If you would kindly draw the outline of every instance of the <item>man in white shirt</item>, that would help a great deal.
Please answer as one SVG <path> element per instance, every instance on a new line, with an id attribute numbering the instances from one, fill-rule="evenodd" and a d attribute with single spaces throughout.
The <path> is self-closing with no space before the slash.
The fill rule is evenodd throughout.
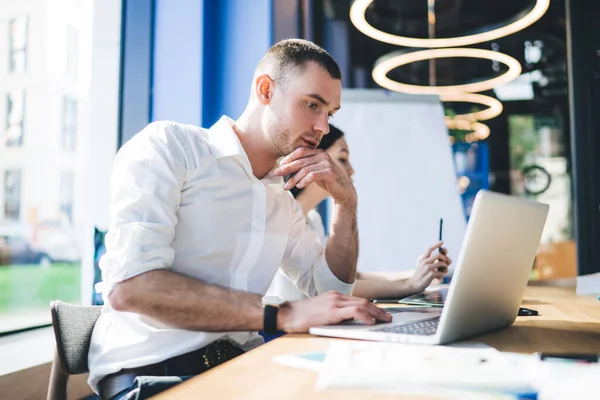
<path id="1" fill-rule="evenodd" d="M 311 326 L 335 323 L 354 318 L 368 324 L 391 320 L 391 316 L 366 300 L 349 296 L 355 279 L 358 242 L 356 219 L 356 193 L 350 178 L 317 145 L 329 131 L 328 119 L 340 108 L 341 82 L 339 67 L 327 52 L 313 43 L 294 39 L 275 44 L 260 61 L 254 76 L 248 106 L 236 122 L 224 116 L 209 129 L 168 122 L 153 122 L 122 147 L 115 158 L 111 180 L 110 228 L 106 238 L 106 253 L 100 262 L 106 289 L 104 295 L 105 307 L 95 326 L 89 353 L 90 385 L 104 398 L 143 398 L 152 393 L 145 391 L 142 376 L 165 376 L 181 382 L 181 376 L 195 375 L 263 342 L 255 331 L 306 332 Z M 285 189 L 305 186 L 314 181 L 329 192 L 335 202 L 332 231 L 326 249 L 306 223 L 301 207 Z M 279 300 L 262 298 L 280 265 L 310 299 L 280 304 Z M 292 173 L 296 175 L 284 185 L 282 177 Z"/>

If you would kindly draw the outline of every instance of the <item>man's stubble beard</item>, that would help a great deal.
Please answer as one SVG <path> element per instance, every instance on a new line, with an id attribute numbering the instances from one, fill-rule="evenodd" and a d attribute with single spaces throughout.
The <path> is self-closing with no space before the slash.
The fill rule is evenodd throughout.
<path id="1" fill-rule="evenodd" d="M 286 156 L 295 150 L 294 143 L 289 143 L 290 135 L 289 130 L 284 127 L 282 123 L 278 122 L 272 124 L 269 128 L 268 134 L 271 140 L 272 144 L 277 156 L 282 157 Z"/>

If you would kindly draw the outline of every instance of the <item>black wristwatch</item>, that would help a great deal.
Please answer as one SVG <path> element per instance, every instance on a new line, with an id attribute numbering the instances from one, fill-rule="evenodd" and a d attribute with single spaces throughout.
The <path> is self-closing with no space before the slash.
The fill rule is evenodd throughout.
<path id="1" fill-rule="evenodd" d="M 288 303 L 281 298 L 276 296 L 264 296 L 262 299 L 263 311 L 264 309 L 263 329 L 264 333 L 269 334 L 274 334 L 278 332 L 277 325 L 277 316 L 280 308 L 286 305 Z"/>

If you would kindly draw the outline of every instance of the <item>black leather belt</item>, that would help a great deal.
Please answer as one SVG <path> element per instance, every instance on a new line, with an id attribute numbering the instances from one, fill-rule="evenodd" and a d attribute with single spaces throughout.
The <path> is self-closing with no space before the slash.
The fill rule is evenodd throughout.
<path id="1" fill-rule="evenodd" d="M 134 381 L 137 376 L 185 376 L 198 375 L 245 352 L 229 341 L 225 340 L 221 340 L 212 343 L 200 349 L 162 361 L 158 363 L 139 367 L 124 369 L 103 378 L 99 383 L 98 387 L 100 398 L 103 400 L 109 399 L 132 386 Z"/>

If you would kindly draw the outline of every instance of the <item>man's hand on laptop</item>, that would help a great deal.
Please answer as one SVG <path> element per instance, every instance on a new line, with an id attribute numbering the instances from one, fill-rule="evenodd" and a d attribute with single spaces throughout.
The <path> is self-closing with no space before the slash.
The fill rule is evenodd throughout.
<path id="1" fill-rule="evenodd" d="M 441 280 L 448 271 L 448 268 L 452 261 L 447 255 L 447 250 L 442 247 L 443 242 L 440 241 L 432 246 L 422 255 L 418 258 L 417 267 L 413 275 L 409 279 L 409 283 L 414 294 L 422 292 L 434 279 Z M 439 248 L 440 249 L 439 253 L 434 251 Z"/>
<path id="2" fill-rule="evenodd" d="M 324 294 L 307 299 L 290 302 L 279 310 L 278 317 L 278 329 L 289 333 L 295 333 L 308 332 L 310 327 L 335 324 L 354 319 L 369 325 L 373 325 L 377 322 L 390 322 L 393 316 L 369 302 L 367 299 L 345 295 L 335 291 L 331 291 Z"/>

